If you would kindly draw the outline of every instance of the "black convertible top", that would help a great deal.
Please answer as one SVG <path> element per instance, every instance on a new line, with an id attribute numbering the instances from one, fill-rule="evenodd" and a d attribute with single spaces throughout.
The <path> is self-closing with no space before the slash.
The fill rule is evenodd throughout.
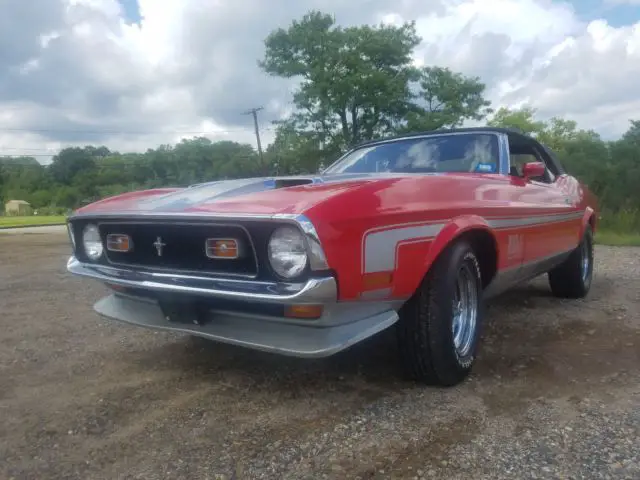
<path id="1" fill-rule="evenodd" d="M 366 141 L 358 144 L 353 148 L 355 148 L 387 141 L 407 138 L 428 136 L 431 135 L 437 135 L 445 133 L 503 133 L 516 138 L 525 142 L 529 142 L 533 141 L 539 143 L 536 139 L 528 135 L 517 129 L 513 128 L 483 126 L 479 127 L 471 127 L 445 128 L 426 131 L 408 133 L 399 135 Z"/>
<path id="2" fill-rule="evenodd" d="M 510 143 L 532 145 L 539 148 L 549 159 L 555 168 L 556 174 L 565 173 L 565 170 L 555 154 L 550 148 L 543 144 L 535 138 L 515 128 L 496 127 L 486 126 L 481 126 L 477 127 L 444 128 L 427 131 L 407 133 L 390 137 L 371 140 L 363 142 L 352 147 L 352 150 L 369 145 L 373 145 L 389 141 L 403 139 L 409 139 L 415 137 L 423 137 L 431 135 L 437 135 L 445 133 L 500 133 L 508 135 Z"/>

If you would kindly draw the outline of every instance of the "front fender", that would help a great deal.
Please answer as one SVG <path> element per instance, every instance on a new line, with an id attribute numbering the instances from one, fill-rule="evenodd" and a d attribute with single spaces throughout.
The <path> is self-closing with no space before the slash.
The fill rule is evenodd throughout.
<path id="1" fill-rule="evenodd" d="M 581 240 L 584 234 L 585 230 L 590 223 L 592 215 L 594 217 L 593 224 L 593 232 L 595 232 L 597 225 L 597 219 L 594 215 L 594 209 L 590 207 L 586 207 L 582 220 L 579 241 Z"/>
<path id="2" fill-rule="evenodd" d="M 476 215 L 465 215 L 451 219 L 445 223 L 435 237 L 428 239 L 398 245 L 397 258 L 397 267 L 395 275 L 394 297 L 408 298 L 416 291 L 428 271 L 444 249 L 463 234 L 470 231 L 485 231 L 495 240 L 495 235 L 485 219 Z"/>

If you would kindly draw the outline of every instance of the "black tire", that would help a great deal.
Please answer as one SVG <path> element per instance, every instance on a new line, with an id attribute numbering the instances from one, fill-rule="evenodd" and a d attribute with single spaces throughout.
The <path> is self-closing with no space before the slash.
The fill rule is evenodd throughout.
<path id="1" fill-rule="evenodd" d="M 448 387 L 456 385 L 463 381 L 470 373 L 477 354 L 483 316 L 482 285 L 479 263 L 471 246 L 467 241 L 461 239 L 447 248 L 434 263 L 416 292 L 399 312 L 400 318 L 397 324 L 397 334 L 401 359 L 408 374 L 415 380 L 431 385 Z M 453 325 L 458 276 L 464 269 L 466 278 L 475 290 L 475 301 L 468 302 L 475 307 L 476 315 L 475 328 L 468 337 L 468 350 L 459 352 L 454 343 Z"/>
<path id="2" fill-rule="evenodd" d="M 591 227 L 587 226 L 580 244 L 576 248 L 564 262 L 550 271 L 548 273 L 549 284 L 554 295 L 561 298 L 582 298 L 586 296 L 590 289 L 592 281 L 594 260 L 593 239 L 593 233 Z M 583 263 L 585 259 L 589 262 L 585 267 Z"/>

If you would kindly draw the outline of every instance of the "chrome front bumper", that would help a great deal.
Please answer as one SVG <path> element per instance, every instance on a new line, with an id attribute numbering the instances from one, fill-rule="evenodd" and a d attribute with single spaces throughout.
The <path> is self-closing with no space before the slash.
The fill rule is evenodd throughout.
<path id="1" fill-rule="evenodd" d="M 310 303 L 314 304 L 331 302 L 335 302 L 337 298 L 337 286 L 334 277 L 313 278 L 304 283 L 277 283 L 230 279 L 218 279 L 189 275 L 154 272 L 142 272 L 134 270 L 82 263 L 73 256 L 68 260 L 67 267 L 68 272 L 78 275 L 91 278 L 115 285 L 138 288 L 160 292 L 180 293 L 227 299 L 248 299 L 269 303 Z"/>
<path id="2" fill-rule="evenodd" d="M 144 272 L 84 264 L 72 256 L 66 265 L 69 272 L 109 284 L 160 293 L 197 295 L 215 299 L 286 305 L 295 304 L 321 304 L 324 308 L 322 316 L 317 319 L 296 319 L 227 310 L 213 306 L 207 312 L 208 321 L 200 325 L 169 322 L 154 299 L 115 292 L 97 302 L 93 308 L 103 317 L 143 327 L 191 334 L 217 341 L 280 354 L 301 357 L 322 357 L 332 355 L 385 329 L 398 321 L 397 310 L 401 303 L 385 301 L 337 302 L 337 284 L 333 277 L 314 278 L 304 283 L 280 284 L 239 280 L 224 280 L 201 277 Z"/>

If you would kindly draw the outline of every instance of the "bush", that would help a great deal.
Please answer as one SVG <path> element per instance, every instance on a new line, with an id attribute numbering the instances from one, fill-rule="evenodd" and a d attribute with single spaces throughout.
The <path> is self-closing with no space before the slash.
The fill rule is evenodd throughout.
<path id="1" fill-rule="evenodd" d="M 48 206 L 49 207 L 44 207 L 37 209 L 37 216 L 56 216 L 67 215 L 71 212 L 68 208 L 64 207 Z"/>
<path id="2" fill-rule="evenodd" d="M 604 210 L 601 213 L 601 217 L 598 228 L 609 232 L 622 233 L 640 233 L 640 210 L 636 209 L 623 209 L 618 211 Z"/>

